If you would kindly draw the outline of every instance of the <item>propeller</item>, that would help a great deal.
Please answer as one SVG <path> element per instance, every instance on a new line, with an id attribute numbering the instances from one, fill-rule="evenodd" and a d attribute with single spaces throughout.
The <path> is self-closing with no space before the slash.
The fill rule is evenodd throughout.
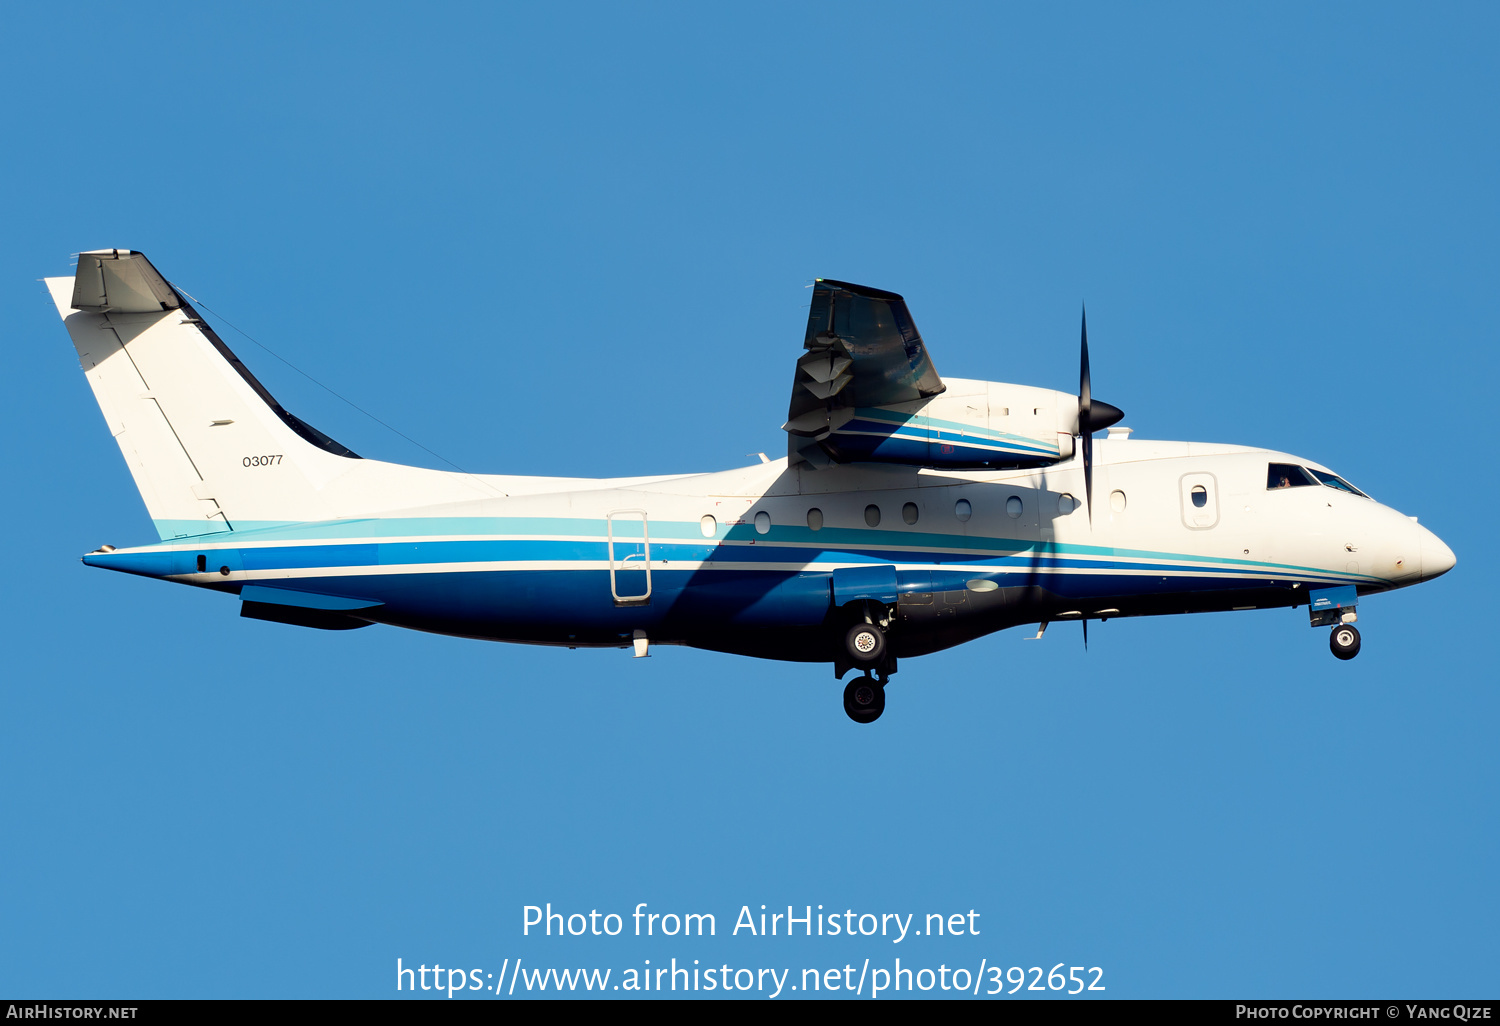
<path id="1" fill-rule="evenodd" d="M 1078 429 L 1085 476 L 1086 502 L 1090 524 L 1092 520 L 1092 450 L 1093 432 L 1107 428 L 1124 418 L 1123 411 L 1108 403 L 1093 401 L 1091 395 L 1091 379 L 1087 335 L 1086 306 L 1082 318 Z"/>

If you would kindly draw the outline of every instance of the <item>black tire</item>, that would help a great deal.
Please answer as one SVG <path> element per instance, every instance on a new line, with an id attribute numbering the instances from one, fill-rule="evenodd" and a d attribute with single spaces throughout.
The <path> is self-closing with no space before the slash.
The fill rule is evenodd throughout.
<path id="1" fill-rule="evenodd" d="M 880 664 L 886 652 L 886 640 L 884 632 L 877 626 L 866 623 L 857 623 L 850 628 L 846 634 L 845 641 L 846 651 L 850 659 L 856 666 L 867 667 Z"/>
<path id="2" fill-rule="evenodd" d="M 1352 624 L 1339 624 L 1334 627 L 1330 635 L 1330 648 L 1334 656 L 1342 660 L 1351 660 L 1359 653 L 1361 646 L 1361 640 L 1359 632 Z"/>
<path id="3" fill-rule="evenodd" d="M 852 679 L 844 690 L 843 700 L 846 714 L 857 723 L 869 723 L 879 718 L 885 709 L 885 695 L 883 686 L 870 677 L 863 676 Z"/>

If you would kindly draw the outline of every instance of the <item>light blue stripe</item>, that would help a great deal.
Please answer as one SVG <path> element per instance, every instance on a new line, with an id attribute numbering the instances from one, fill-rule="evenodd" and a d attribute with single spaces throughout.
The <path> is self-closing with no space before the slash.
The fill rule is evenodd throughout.
<path id="1" fill-rule="evenodd" d="M 1141 574 L 1199 571 L 1210 568 L 1256 574 L 1332 580 L 1381 581 L 1378 577 L 1258 560 L 1001 538 L 973 538 L 956 534 L 829 527 L 815 533 L 806 527 L 774 526 L 763 536 L 750 525 L 736 525 L 714 540 L 702 539 L 697 523 L 652 522 L 653 559 L 816 564 L 833 562 L 976 563 L 1000 567 L 1109 568 Z M 286 541 L 326 541 L 316 555 L 289 546 L 281 558 L 289 565 L 308 566 L 310 557 L 328 559 L 326 551 L 379 541 L 383 549 L 422 536 L 479 536 L 475 541 L 409 541 L 415 551 L 440 545 L 448 554 L 440 558 L 429 553 L 406 562 L 563 561 L 608 559 L 603 520 L 577 518 L 383 518 L 268 527 L 200 538 L 196 542 L 256 552 L 263 567 L 272 565 L 266 556 Z M 576 540 L 553 542 L 518 539 L 517 535 L 552 535 Z M 336 559 L 316 565 L 367 565 L 368 558 L 344 563 Z M 638 544 L 638 530 L 634 538 L 617 534 L 617 543 Z M 453 546 L 482 546 L 480 553 L 466 554 Z M 170 549 L 192 548 L 179 540 Z"/>

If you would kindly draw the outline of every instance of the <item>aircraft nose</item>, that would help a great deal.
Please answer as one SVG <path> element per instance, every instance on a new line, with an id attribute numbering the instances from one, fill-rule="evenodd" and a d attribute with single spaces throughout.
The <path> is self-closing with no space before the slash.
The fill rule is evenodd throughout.
<path id="1" fill-rule="evenodd" d="M 1456 563 L 1456 557 L 1452 550 L 1434 534 L 1423 527 L 1423 535 L 1421 541 L 1421 551 L 1422 569 L 1420 579 L 1425 581 L 1442 575 L 1454 567 Z"/>

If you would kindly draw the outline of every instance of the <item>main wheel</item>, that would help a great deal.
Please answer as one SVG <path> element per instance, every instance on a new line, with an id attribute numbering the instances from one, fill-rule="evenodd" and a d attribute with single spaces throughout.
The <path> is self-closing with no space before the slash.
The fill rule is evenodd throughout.
<path id="1" fill-rule="evenodd" d="M 1358 630 L 1350 624 L 1341 624 L 1334 627 L 1330 636 L 1330 648 L 1334 656 L 1342 660 L 1351 660 L 1359 653 L 1361 646 L 1361 639 Z"/>
<path id="2" fill-rule="evenodd" d="M 850 628 L 845 637 L 846 650 L 851 660 L 858 666 L 865 667 L 878 664 L 886 653 L 886 639 L 883 631 L 877 626 L 866 623 L 858 623 Z"/>
<path id="3" fill-rule="evenodd" d="M 883 712 L 885 705 L 884 688 L 870 677 L 864 676 L 852 679 L 844 691 L 843 700 L 846 713 L 854 721 L 860 723 L 868 723 L 878 719 Z"/>

